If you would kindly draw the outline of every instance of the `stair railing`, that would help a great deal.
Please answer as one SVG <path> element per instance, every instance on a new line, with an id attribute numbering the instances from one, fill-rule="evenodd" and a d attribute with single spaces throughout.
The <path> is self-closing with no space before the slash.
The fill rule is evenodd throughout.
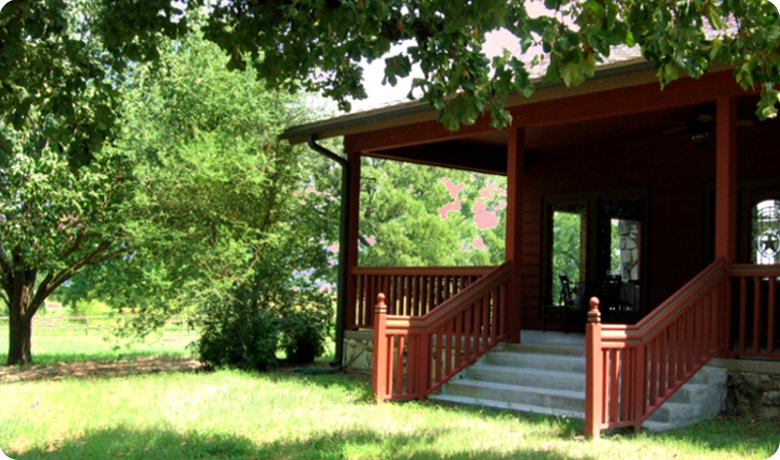
<path id="1" fill-rule="evenodd" d="M 601 324 L 598 298 L 592 298 L 586 329 L 586 436 L 598 438 L 602 429 L 631 426 L 638 431 L 643 422 L 714 356 L 724 352 L 726 341 L 726 318 L 728 279 L 724 261 L 716 261 L 680 289 L 651 313 L 635 325 Z"/>
<path id="2" fill-rule="evenodd" d="M 378 402 L 393 399 L 419 399 L 424 398 L 448 380 L 502 341 L 506 334 L 507 296 L 511 265 L 505 262 L 422 316 L 388 315 L 385 294 L 380 293 L 374 312 L 373 388 Z"/>

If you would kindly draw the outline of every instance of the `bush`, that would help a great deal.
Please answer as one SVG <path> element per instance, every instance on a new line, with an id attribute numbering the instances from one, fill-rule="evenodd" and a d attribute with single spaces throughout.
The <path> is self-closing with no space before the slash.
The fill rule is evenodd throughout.
<path id="1" fill-rule="evenodd" d="M 303 364 L 313 362 L 315 358 L 323 354 L 325 350 L 324 343 L 326 339 L 326 335 L 330 328 L 330 311 L 313 305 L 308 307 L 291 309 L 281 317 L 281 335 L 280 348 L 284 350 L 288 363 Z"/>
<path id="2" fill-rule="evenodd" d="M 277 363 L 276 353 L 281 350 L 286 353 L 288 363 L 303 364 L 312 362 L 325 351 L 324 344 L 331 327 L 333 313 L 328 295 L 316 289 L 305 289 L 297 292 L 287 289 L 270 289 L 268 284 L 236 289 L 227 301 L 220 295 L 205 304 L 198 315 L 202 335 L 195 345 L 202 361 L 212 367 L 234 367 L 244 369 L 265 370 Z"/>
<path id="3" fill-rule="evenodd" d="M 197 343 L 197 350 L 203 362 L 214 367 L 234 367 L 245 369 L 265 370 L 276 363 L 276 351 L 279 333 L 278 321 L 268 311 L 261 308 L 254 302 L 249 302 L 238 298 L 223 305 L 213 305 L 208 314 L 203 316 L 202 333 Z"/>

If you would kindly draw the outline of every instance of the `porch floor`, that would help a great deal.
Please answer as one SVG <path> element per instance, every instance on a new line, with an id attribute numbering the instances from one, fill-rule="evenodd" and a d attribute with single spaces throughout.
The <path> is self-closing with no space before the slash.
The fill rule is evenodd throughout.
<path id="1" fill-rule="evenodd" d="M 549 331 L 543 332 L 539 330 L 521 330 L 521 343 L 525 344 L 568 347 L 578 347 L 584 350 L 585 344 L 585 334 L 571 332 L 567 334 L 559 331 Z"/>

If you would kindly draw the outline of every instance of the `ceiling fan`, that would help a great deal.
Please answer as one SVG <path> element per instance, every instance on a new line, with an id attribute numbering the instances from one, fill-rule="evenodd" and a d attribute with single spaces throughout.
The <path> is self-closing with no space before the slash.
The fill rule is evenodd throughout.
<path id="1" fill-rule="evenodd" d="M 691 139 L 695 142 L 703 142 L 716 130 L 716 121 L 713 115 L 706 113 L 697 113 L 689 123 L 674 123 L 679 125 L 661 132 L 662 135 L 669 135 L 683 132 L 687 132 L 691 135 Z M 748 119 L 737 120 L 737 127 L 751 127 L 755 125 L 755 121 Z"/>

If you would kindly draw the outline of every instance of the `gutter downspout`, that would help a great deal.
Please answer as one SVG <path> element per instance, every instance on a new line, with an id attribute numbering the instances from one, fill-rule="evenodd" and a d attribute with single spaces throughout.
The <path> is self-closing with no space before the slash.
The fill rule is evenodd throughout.
<path id="1" fill-rule="evenodd" d="M 344 320 L 347 307 L 347 282 L 349 274 L 349 268 L 347 264 L 347 255 L 349 244 L 347 240 L 350 210 L 350 167 L 348 161 L 335 153 L 316 143 L 316 134 L 309 134 L 308 139 L 308 146 L 315 151 L 337 163 L 342 167 L 341 189 L 340 196 L 341 203 L 339 233 L 339 269 L 337 279 L 337 302 L 335 350 L 335 356 L 330 365 L 338 368 L 342 367 L 344 343 Z"/>

